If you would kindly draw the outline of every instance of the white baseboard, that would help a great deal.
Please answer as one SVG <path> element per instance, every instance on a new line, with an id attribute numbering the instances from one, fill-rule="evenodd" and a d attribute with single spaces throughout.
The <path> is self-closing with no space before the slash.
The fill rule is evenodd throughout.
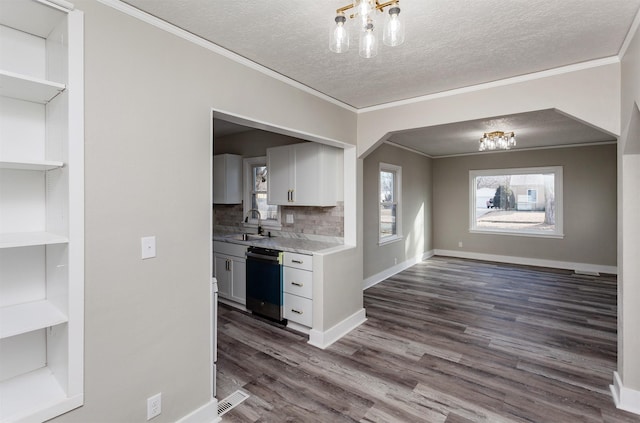
<path id="1" fill-rule="evenodd" d="M 364 279 L 363 284 L 363 291 L 390 277 L 407 269 L 416 264 L 433 256 L 434 254 L 434 250 L 430 250 L 420 255 L 393 266 L 383 271 Z"/>
<path id="2" fill-rule="evenodd" d="M 617 274 L 617 266 L 610 266 L 582 263 L 540 259 L 522 257 L 498 255 L 470 252 L 465 251 L 447 250 L 436 249 L 434 255 L 439 256 L 447 256 L 505 263 L 544 267 L 573 270 L 578 273 L 587 274 L 603 273 L 610 274 Z"/>
<path id="3" fill-rule="evenodd" d="M 636 414 L 640 415 L 640 391 L 628 388 L 623 385 L 618 373 L 614 371 L 614 378 L 613 383 L 610 387 L 615 404 L 617 408 Z"/>
<path id="4" fill-rule="evenodd" d="M 221 421 L 221 419 L 218 415 L 218 402 L 216 398 L 212 398 L 211 401 L 188 414 L 177 421 L 176 423 L 216 423 Z"/>
<path id="5" fill-rule="evenodd" d="M 367 320 L 366 317 L 365 309 L 364 307 L 326 331 L 322 332 L 314 329 L 311 329 L 309 333 L 309 344 L 321 349 L 325 349 Z"/>

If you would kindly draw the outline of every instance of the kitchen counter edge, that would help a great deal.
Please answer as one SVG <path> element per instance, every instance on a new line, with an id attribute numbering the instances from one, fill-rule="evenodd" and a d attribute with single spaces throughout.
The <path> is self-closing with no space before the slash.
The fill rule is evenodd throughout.
<path id="1" fill-rule="evenodd" d="M 259 240 L 251 240 L 245 241 L 239 240 L 227 235 L 213 235 L 213 241 L 230 243 L 248 246 L 254 246 L 274 249 L 282 251 L 311 255 L 315 254 L 332 252 L 341 250 L 341 247 L 350 247 L 343 244 L 293 238 L 279 237 L 266 238 Z"/>

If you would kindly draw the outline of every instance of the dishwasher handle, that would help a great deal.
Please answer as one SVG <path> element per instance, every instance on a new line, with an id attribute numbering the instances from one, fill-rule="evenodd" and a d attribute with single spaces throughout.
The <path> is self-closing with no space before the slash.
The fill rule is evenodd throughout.
<path id="1" fill-rule="evenodd" d="M 252 252 L 246 252 L 245 254 L 247 259 L 254 259 L 262 261 L 278 263 L 278 257 L 276 256 L 265 255 Z"/>

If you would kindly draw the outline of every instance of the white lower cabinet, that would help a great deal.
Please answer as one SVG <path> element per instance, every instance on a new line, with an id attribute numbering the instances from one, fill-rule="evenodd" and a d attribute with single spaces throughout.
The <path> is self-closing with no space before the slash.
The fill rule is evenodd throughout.
<path id="1" fill-rule="evenodd" d="M 218 293 L 219 297 L 244 305 L 246 305 L 246 260 L 245 255 L 247 248 L 246 246 L 222 242 L 214 242 L 214 274 L 218 283 Z"/>
<path id="2" fill-rule="evenodd" d="M 287 320 L 300 324 L 307 327 L 312 327 L 312 309 L 313 301 L 310 299 L 291 294 L 285 292 L 284 297 L 284 303 L 285 311 L 284 315 Z"/>
<path id="3" fill-rule="evenodd" d="M 283 269 L 284 311 L 284 317 L 289 321 L 306 327 L 311 328 L 313 323 L 313 289 L 312 256 L 301 254 L 284 252 Z"/>

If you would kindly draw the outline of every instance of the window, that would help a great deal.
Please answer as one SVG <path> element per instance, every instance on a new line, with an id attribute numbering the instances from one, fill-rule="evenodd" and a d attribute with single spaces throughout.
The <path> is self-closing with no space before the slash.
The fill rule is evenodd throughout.
<path id="1" fill-rule="evenodd" d="M 244 218 L 247 218 L 245 225 L 253 227 L 258 225 L 257 213 L 249 213 L 253 209 L 258 210 L 260 214 L 261 225 L 265 228 L 280 229 L 280 211 L 278 206 L 267 204 L 267 176 L 266 157 L 257 157 L 253 158 L 244 159 L 244 171 L 245 175 L 243 208 Z"/>
<path id="2" fill-rule="evenodd" d="M 529 168 L 469 171 L 470 187 L 470 231 L 475 232 L 561 238 L 563 234 L 562 177 L 562 167 L 545 167 L 541 168 Z"/>
<path id="3" fill-rule="evenodd" d="M 402 238 L 400 213 L 401 205 L 401 167 L 384 163 L 380 163 L 379 180 L 379 192 L 380 196 L 379 213 L 379 244 L 382 244 L 398 240 Z"/>

